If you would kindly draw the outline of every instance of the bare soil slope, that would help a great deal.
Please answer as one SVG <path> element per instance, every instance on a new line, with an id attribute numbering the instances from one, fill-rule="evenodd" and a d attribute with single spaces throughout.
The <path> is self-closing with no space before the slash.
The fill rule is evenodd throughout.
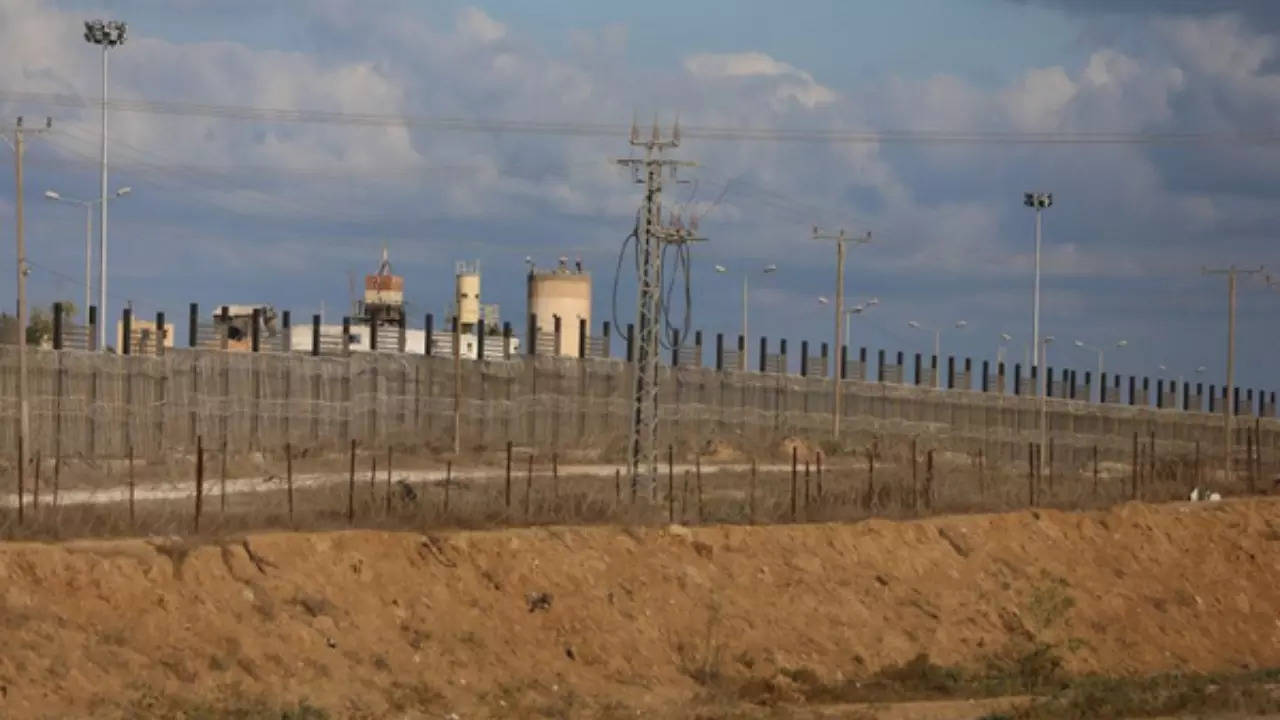
<path id="1" fill-rule="evenodd" d="M 493 532 L 272 534 L 192 545 L 166 540 L 0 545 L 0 717 L 162 716 L 199 706 L 311 704 L 336 717 L 592 717 L 681 716 L 692 713 L 724 677 L 783 689 L 796 677 L 855 678 L 926 652 L 938 664 L 974 667 L 1048 643 L 1075 672 L 1141 673 L 1185 669 L 1215 671 L 1280 665 L 1280 501 L 1246 500 L 1211 505 L 1123 506 L 1107 512 L 1074 514 L 1046 511 L 851 525 L 681 528 L 550 528 Z"/>

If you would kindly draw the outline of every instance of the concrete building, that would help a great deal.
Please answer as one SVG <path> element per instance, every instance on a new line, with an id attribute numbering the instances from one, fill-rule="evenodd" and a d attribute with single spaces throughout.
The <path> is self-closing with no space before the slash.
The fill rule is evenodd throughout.
<path id="1" fill-rule="evenodd" d="M 164 348 L 173 348 L 175 328 L 171 321 L 166 320 L 163 333 L 158 332 L 155 320 L 148 320 L 135 317 L 131 320 L 132 330 L 132 346 L 142 352 L 154 352 L 156 347 L 156 337 L 163 336 Z M 117 320 L 116 325 L 116 334 L 115 347 L 119 353 L 123 351 L 124 325 L 122 320 Z"/>
<path id="2" fill-rule="evenodd" d="M 527 280 L 527 312 L 536 316 L 537 332 L 539 336 L 554 334 L 556 316 L 560 318 L 561 332 L 560 346 L 557 350 L 561 356 L 577 356 L 579 349 L 579 322 L 585 319 L 587 328 L 591 327 L 591 277 L 578 260 L 571 269 L 563 256 L 555 269 L 543 271 L 531 267 Z"/>

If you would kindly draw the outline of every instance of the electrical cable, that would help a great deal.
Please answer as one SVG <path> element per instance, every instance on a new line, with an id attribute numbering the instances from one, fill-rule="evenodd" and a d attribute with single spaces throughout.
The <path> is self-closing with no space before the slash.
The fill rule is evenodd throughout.
<path id="1" fill-rule="evenodd" d="M 1023 132 L 1005 131 L 823 130 L 792 128 L 685 126 L 681 129 L 686 138 L 707 140 L 857 144 L 902 143 L 906 144 L 1083 145 L 1154 144 L 1274 144 L 1280 141 L 1280 133 L 1267 129 L 1238 132 Z M 410 127 L 443 131 L 610 137 L 625 136 L 630 130 L 629 124 L 552 121 L 502 120 L 478 118 L 439 118 L 393 114 L 353 113 L 186 102 L 115 99 L 105 102 L 107 109 L 117 111 L 280 123 L 311 123 L 379 127 Z M 83 108 L 103 106 L 102 100 L 69 94 L 0 90 L 0 99 L 38 105 Z"/>

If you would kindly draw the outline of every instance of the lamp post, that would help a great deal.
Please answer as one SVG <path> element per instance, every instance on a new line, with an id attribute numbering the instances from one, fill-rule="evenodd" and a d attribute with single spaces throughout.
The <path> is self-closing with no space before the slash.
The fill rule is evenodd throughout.
<path id="1" fill-rule="evenodd" d="M 1105 348 L 1089 344 L 1078 339 L 1073 342 L 1075 347 L 1097 353 L 1097 376 L 1100 389 L 1099 399 L 1101 402 L 1105 388 L 1102 384 L 1102 376 L 1104 368 L 1104 358 Z M 1122 349 L 1128 346 L 1128 341 L 1123 339 L 1115 342 L 1115 349 Z"/>
<path id="2" fill-rule="evenodd" d="M 1033 367 L 1038 368 L 1041 363 L 1039 330 L 1040 322 L 1040 287 L 1041 265 L 1042 223 L 1042 210 L 1052 207 L 1054 194 L 1042 192 L 1025 192 L 1024 197 L 1024 205 L 1035 209 L 1035 259 L 1034 282 L 1033 311 L 1033 336 L 1032 340 L 1033 354 Z"/>
<path id="3" fill-rule="evenodd" d="M 913 320 L 907 323 L 908 327 L 934 333 L 934 357 L 935 361 L 934 374 L 934 387 L 941 387 L 940 378 L 940 370 L 942 361 L 940 351 L 940 343 L 941 329 L 925 326 L 917 321 Z M 967 325 L 967 320 L 959 320 L 954 323 L 954 328 L 959 329 L 964 329 Z"/>
<path id="4" fill-rule="evenodd" d="M 748 300 L 750 272 L 744 272 L 742 280 L 742 334 L 744 346 L 739 358 L 740 369 L 745 372 L 747 368 L 747 350 L 750 346 L 750 339 L 748 333 Z M 777 271 L 776 264 L 771 263 L 760 268 L 759 273 L 768 275 Z M 723 274 L 729 272 L 725 266 L 717 264 L 713 267 L 717 273 Z"/>
<path id="5" fill-rule="evenodd" d="M 853 316 L 863 314 L 879 304 L 878 298 L 872 297 L 850 308 L 846 308 L 843 313 L 844 321 L 844 334 L 845 342 L 848 343 L 851 337 L 850 321 Z M 818 299 L 819 304 L 825 305 L 829 303 L 829 299 L 824 296 L 819 296 Z"/>
<path id="6" fill-rule="evenodd" d="M 998 344 L 996 360 L 997 362 L 997 367 L 1005 362 L 1005 359 L 1007 344 L 1013 340 L 1013 336 L 1008 333 L 1001 333 L 999 337 L 1001 342 Z"/>
<path id="7" fill-rule="evenodd" d="M 108 50 L 124 44 L 127 32 L 126 22 L 112 20 L 93 20 L 84 22 L 86 42 L 102 47 L 101 170 L 100 199 L 99 204 L 100 216 L 99 323 L 99 348 L 104 351 L 106 347 L 107 307 L 107 254 L 108 158 L 108 128 L 107 119 L 108 97 Z"/>
<path id="8" fill-rule="evenodd" d="M 92 262 L 92 209 L 100 203 L 101 199 L 89 200 L 81 200 L 64 196 L 54 190 L 47 190 L 44 194 L 48 199 L 82 207 L 86 210 L 84 304 L 81 310 L 82 318 L 87 326 L 88 308 L 92 303 L 91 294 Z M 121 187 L 107 199 L 109 200 L 124 197 L 132 192 L 132 187 Z"/>

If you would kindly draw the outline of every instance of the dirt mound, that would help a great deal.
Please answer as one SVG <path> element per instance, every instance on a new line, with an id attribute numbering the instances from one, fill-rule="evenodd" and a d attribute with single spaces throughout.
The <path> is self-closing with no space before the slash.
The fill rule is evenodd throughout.
<path id="1" fill-rule="evenodd" d="M 332 717 L 624 717 L 679 717 L 725 677 L 784 686 L 788 678 L 854 679 L 927 652 L 937 664 L 980 668 L 992 658 L 1051 648 L 1071 672 L 1133 673 L 1280 666 L 1280 563 L 1280 501 L 1256 500 L 1203 505 L 1125 506 L 1106 513 L 1070 514 L 1049 511 L 826 526 L 529 529 L 498 532 L 273 534 L 195 546 L 167 540 L 0 545 L 0 717 L 169 717 L 175 709 L 254 704 L 322 707 Z"/>
<path id="2" fill-rule="evenodd" d="M 801 462 L 807 459 L 811 459 L 815 457 L 820 448 L 803 438 L 791 437 L 787 437 L 782 440 L 778 447 L 778 454 L 789 459 L 792 457 L 793 450 Z"/>
<path id="3" fill-rule="evenodd" d="M 704 445 L 700 453 L 707 462 L 726 463 L 739 462 L 744 458 L 744 454 L 733 442 L 720 438 L 713 438 Z"/>

